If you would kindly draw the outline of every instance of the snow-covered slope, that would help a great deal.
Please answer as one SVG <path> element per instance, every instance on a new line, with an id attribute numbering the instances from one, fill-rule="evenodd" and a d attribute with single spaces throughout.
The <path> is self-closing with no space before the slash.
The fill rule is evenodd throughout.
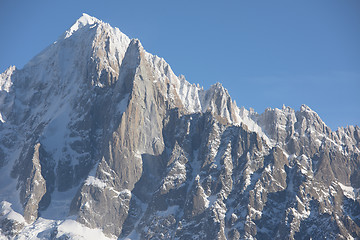
<path id="1" fill-rule="evenodd" d="M 360 156 L 360 128 L 351 126 L 332 131 L 313 110 L 304 105 L 297 111 L 285 106 L 281 109 L 267 109 L 261 114 L 237 106 L 223 86 L 218 83 L 206 90 L 187 81 L 183 75 L 176 76 L 166 61 L 145 51 L 138 39 L 129 39 L 120 30 L 84 13 L 57 41 L 31 60 L 23 69 L 10 68 L 0 75 L 0 238 L 9 239 L 198 239 L 314 239 L 360 238 Z"/>

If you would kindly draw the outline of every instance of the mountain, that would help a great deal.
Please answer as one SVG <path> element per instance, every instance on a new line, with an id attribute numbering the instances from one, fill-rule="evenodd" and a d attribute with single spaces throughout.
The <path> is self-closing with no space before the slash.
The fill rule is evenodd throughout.
<path id="1" fill-rule="evenodd" d="M 197 85 L 188 83 L 184 76 L 176 76 L 164 59 L 147 53 L 138 39 L 129 39 L 120 30 L 84 13 L 69 30 L 21 69 L 10 67 L 0 77 L 0 239 L 311 239 L 360 239 L 360 127 L 352 126 L 332 131 L 313 110 L 303 104 L 298 112 L 285 106 L 281 109 L 267 109 L 261 114 L 237 106 L 223 86 L 218 83 L 205 90 Z"/>

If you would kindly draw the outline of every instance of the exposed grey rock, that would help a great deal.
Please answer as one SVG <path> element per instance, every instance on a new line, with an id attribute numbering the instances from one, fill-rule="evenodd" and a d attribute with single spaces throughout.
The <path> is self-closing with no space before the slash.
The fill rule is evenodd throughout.
<path id="1" fill-rule="evenodd" d="M 4 235 L 9 238 L 13 237 L 20 233 L 23 228 L 25 224 L 17 222 L 11 219 L 5 218 L 4 218 L 0 220 L 0 224 L 1 234 Z"/>
<path id="2" fill-rule="evenodd" d="M 38 215 L 39 202 L 40 202 L 46 191 L 46 185 L 45 180 L 41 174 L 41 170 L 40 159 L 39 153 L 40 143 L 37 143 L 34 148 L 31 160 L 29 165 L 24 170 L 23 174 L 26 174 L 26 181 L 23 182 L 24 186 L 21 186 L 20 195 L 20 199 L 24 207 L 24 217 L 27 222 L 30 223 L 34 222 L 37 219 Z"/>

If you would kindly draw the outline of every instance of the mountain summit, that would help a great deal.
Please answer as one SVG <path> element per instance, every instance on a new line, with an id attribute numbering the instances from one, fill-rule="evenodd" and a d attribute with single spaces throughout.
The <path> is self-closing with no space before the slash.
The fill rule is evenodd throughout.
<path id="1" fill-rule="evenodd" d="M 332 131 L 313 110 L 304 105 L 297 111 L 285 106 L 281 109 L 267 109 L 261 114 L 237 106 L 220 82 L 206 90 L 188 82 L 184 76 L 176 76 L 165 60 L 146 52 L 138 39 L 130 39 L 118 29 L 84 13 L 58 40 L 32 59 L 23 69 L 10 68 L 0 75 L 0 238 L 9 239 L 311 239 L 345 239 L 360 238 L 360 128 L 352 126 Z"/>

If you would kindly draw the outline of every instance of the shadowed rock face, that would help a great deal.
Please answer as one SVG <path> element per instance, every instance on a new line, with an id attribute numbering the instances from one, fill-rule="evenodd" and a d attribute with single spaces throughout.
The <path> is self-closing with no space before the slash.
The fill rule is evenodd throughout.
<path id="1" fill-rule="evenodd" d="M 25 236 L 27 223 L 37 227 L 39 216 L 53 221 L 39 236 L 67 238 L 73 235 L 57 236 L 61 221 L 71 217 L 86 227 L 101 229 L 108 237 L 140 239 L 282 239 L 339 239 L 360 238 L 360 151 L 360 128 L 352 126 L 333 131 L 325 125 L 317 114 L 304 104 L 298 112 L 286 106 L 281 109 L 268 109 L 262 114 L 238 108 L 220 83 L 206 90 L 187 82 L 183 76 L 177 77 L 165 61 L 146 52 L 137 39 L 131 40 L 118 30 L 85 14 L 57 42 L 46 49 L 21 70 L 10 68 L 0 76 L 0 111 L 2 119 L 0 123 L 0 174 L 9 184 L 0 187 L 0 195 L 3 209 L 0 218 L 1 233 L 9 237 L 16 235 Z M 24 216 L 25 222 L 10 217 L 9 202 Z"/>

